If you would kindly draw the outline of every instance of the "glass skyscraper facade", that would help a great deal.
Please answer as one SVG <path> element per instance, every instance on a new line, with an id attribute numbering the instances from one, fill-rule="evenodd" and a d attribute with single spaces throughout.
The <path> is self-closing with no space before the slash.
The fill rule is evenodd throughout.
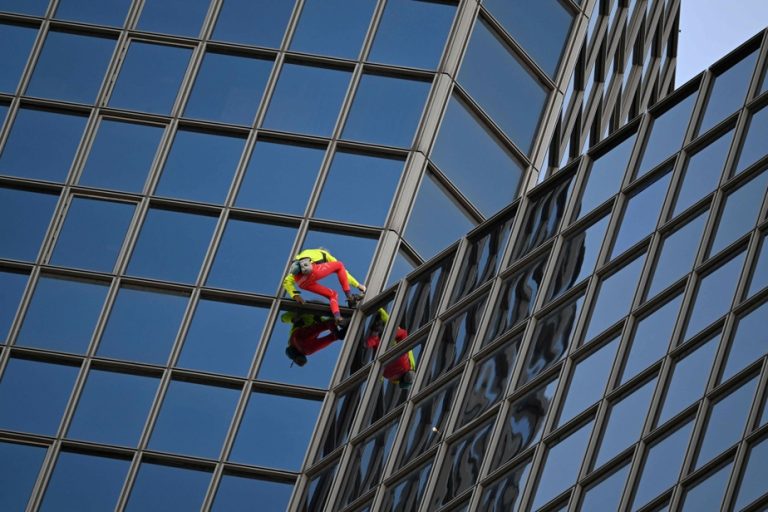
<path id="1" fill-rule="evenodd" d="M 768 103 L 766 31 L 679 89 L 673 90 L 679 0 L 106 0 L 0 0 L 0 510 L 720 510 L 765 510 L 766 496 L 768 343 L 760 327 L 768 316 L 768 259 L 766 246 Z M 346 339 L 310 356 L 306 367 L 293 366 L 284 353 L 291 327 L 284 319 L 299 307 L 279 287 L 290 262 L 300 248 L 326 246 L 370 290 L 359 311 L 342 310 L 350 321 Z M 410 352 L 416 361 L 416 381 L 406 390 L 384 377 L 389 363 Z M 365 344 L 382 310 L 389 315 L 377 350 Z M 311 302 L 303 310 L 325 312 L 328 306 Z"/>

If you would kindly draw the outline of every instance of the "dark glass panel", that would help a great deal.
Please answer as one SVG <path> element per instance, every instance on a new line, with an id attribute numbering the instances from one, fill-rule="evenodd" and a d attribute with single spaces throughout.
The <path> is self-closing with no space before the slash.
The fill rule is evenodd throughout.
<path id="1" fill-rule="evenodd" d="M 236 475 L 224 474 L 221 479 L 212 506 L 211 510 L 217 512 L 223 512 L 236 510 L 258 504 L 259 511 L 268 512 L 280 512 L 286 509 L 293 489 L 293 484 L 259 479 Z"/>
<path id="2" fill-rule="evenodd" d="M 589 170 L 581 200 L 575 211 L 577 218 L 582 217 L 607 200 L 619 191 L 634 143 L 637 134 L 633 134 L 622 141 L 614 145 L 604 153 L 596 157 Z"/>
<path id="3" fill-rule="evenodd" d="M 109 119 L 102 119 L 79 181 L 81 185 L 138 193 L 142 192 L 147 175 L 151 167 L 164 130 L 164 127 L 125 122 Z"/>
<path id="4" fill-rule="evenodd" d="M 735 510 L 741 510 L 747 505 L 768 491 L 768 479 L 764 478 L 768 471 L 768 439 L 764 438 L 751 447 L 747 456 L 747 461 L 744 467 L 743 476 L 736 492 Z"/>
<path id="5" fill-rule="evenodd" d="M 27 178 L 61 182 L 65 181 L 87 121 L 85 116 L 26 108 L 19 108 L 0 157 L 0 173 Z"/>
<path id="6" fill-rule="evenodd" d="M 651 298 L 688 273 L 693 268 L 700 241 L 707 219 L 708 212 L 704 211 L 686 223 L 664 237 L 661 242 L 657 260 L 651 279 L 650 288 L 646 297 Z"/>
<path id="7" fill-rule="evenodd" d="M 361 402 L 367 381 L 363 379 L 347 390 L 337 395 L 332 408 L 332 414 L 327 424 L 321 445 L 316 457 L 316 462 L 331 454 L 334 450 L 348 441 L 354 419 Z"/>
<path id="8" fill-rule="evenodd" d="M 138 41 L 132 41 L 129 46 L 109 101 L 109 106 L 166 115 L 170 113 L 174 103 L 192 52 L 190 48 L 149 43 Z"/>
<path id="9" fill-rule="evenodd" d="M 94 329 L 108 291 L 108 286 L 102 283 L 73 280 L 42 276 L 38 282 L 15 344 L 22 346 L 29 346 L 51 350 L 80 353 L 86 353 Z"/>
<path id="10" fill-rule="evenodd" d="M 765 320 L 768 316 L 768 301 L 737 319 L 734 332 L 728 353 L 727 360 L 721 381 L 727 380 L 755 360 L 763 356 L 768 350 L 765 344 Z"/>
<path id="11" fill-rule="evenodd" d="M 301 14 L 289 48 L 294 51 L 318 54 L 351 59 L 355 59 L 358 55 L 376 3 L 374 0 L 306 0 L 303 5 Z"/>
<path id="12" fill-rule="evenodd" d="M 434 69 L 438 66 L 456 9 L 454 4 L 436 1 L 388 0 L 381 19 L 368 57 L 370 61 L 403 66 Z"/>
<path id="13" fill-rule="evenodd" d="M 353 449 L 349 464 L 349 469 L 345 477 L 341 496 L 340 505 L 345 506 L 375 487 L 379 484 L 383 476 L 384 466 L 387 462 L 398 426 L 398 420 L 391 423 L 358 444 Z"/>
<path id="14" fill-rule="evenodd" d="M 742 172 L 765 155 L 766 151 L 765 140 L 768 139 L 768 107 L 764 107 L 752 115 L 748 123 L 748 131 L 739 155 L 735 170 L 735 174 Z"/>
<path id="15" fill-rule="evenodd" d="M 32 491 L 46 454 L 47 448 L 40 446 L 26 445 L 0 441 L 0 508 L 10 511 L 17 510 L 24 510 Z"/>
<path id="16" fill-rule="evenodd" d="M 678 151 L 682 146 L 691 115 L 692 110 L 696 100 L 697 94 L 691 92 L 687 97 L 679 101 L 673 106 L 652 120 L 650 131 L 640 163 L 636 177 L 641 177 Z"/>
<path id="17" fill-rule="evenodd" d="M 388 316 L 391 312 L 392 303 L 394 298 L 392 295 L 384 297 L 371 306 L 366 306 L 364 313 L 365 318 L 362 324 L 363 328 L 358 329 L 355 339 L 352 343 L 352 353 L 347 361 L 344 373 L 345 378 L 355 373 L 373 360 L 376 354 L 382 336 L 388 322 L 388 318 L 382 318 L 382 310 Z"/>
<path id="18" fill-rule="evenodd" d="M 417 266 L 408 255 L 406 256 L 401 246 L 400 247 L 392 264 L 387 281 L 386 288 L 392 285 L 414 270 Z"/>
<path id="19" fill-rule="evenodd" d="M 759 50 L 754 51 L 713 78 L 710 94 L 704 108 L 704 114 L 699 132 L 703 133 L 729 115 L 743 106 L 749 83 L 752 77 Z"/>
<path id="20" fill-rule="evenodd" d="M 2 243 L 0 247 L 0 258 L 34 261 L 36 259 L 42 242 L 58 200 L 58 195 L 47 193 L 0 187 L 0 239 Z"/>
<path id="21" fill-rule="evenodd" d="M 0 269 L 0 343 L 7 343 L 9 331 L 16 313 L 28 280 L 29 275 L 25 273 L 19 273 L 9 270 Z"/>
<path id="22" fill-rule="evenodd" d="M 308 511 L 323 510 L 330 494 L 338 465 L 338 460 L 332 465 L 324 469 L 316 475 L 310 478 L 306 493 L 302 498 L 299 510 Z"/>
<path id="23" fill-rule="evenodd" d="M 733 129 L 732 129 L 690 156 L 687 162 L 677 196 L 674 209 L 674 215 L 677 215 L 716 189 L 719 182 L 733 136 Z"/>
<path id="24" fill-rule="evenodd" d="M 418 341 L 411 349 L 401 351 L 396 355 L 386 360 L 382 365 L 379 377 L 367 407 L 365 425 L 371 425 L 404 403 L 412 390 L 415 377 L 415 372 L 419 371 L 421 354 L 423 354 L 425 339 Z M 403 378 L 410 372 L 410 383 Z"/>
<path id="25" fill-rule="evenodd" d="M 116 43 L 115 39 L 82 35 L 65 32 L 49 31 L 26 91 L 27 95 L 89 104 L 95 101 Z"/>
<path id="26" fill-rule="evenodd" d="M 163 465 L 146 462 L 142 462 L 129 496 L 125 510 L 139 512 L 173 510 L 197 510 L 201 508 L 211 475 L 208 471 L 189 468 Z"/>
<path id="27" fill-rule="evenodd" d="M 3 63 L 0 73 L 0 92 L 11 94 L 15 93 L 20 78 L 37 34 L 37 28 L 3 23 L 0 26 L 0 59 Z"/>
<path id="28" fill-rule="evenodd" d="M 657 223 L 667 191 L 671 176 L 671 168 L 653 182 L 629 197 L 625 205 L 621 222 L 611 253 L 611 257 L 618 256 L 655 230 Z"/>
<path id="29" fill-rule="evenodd" d="M 251 126 L 274 61 L 237 55 L 209 52 L 205 55 L 195 80 L 194 85 L 184 112 L 185 117 Z"/>
<path id="30" fill-rule="evenodd" d="M 768 184 L 768 169 L 733 191 L 725 197 L 721 210 L 716 234 L 710 250 L 711 255 L 716 254 L 755 226 L 762 206 Z"/>
<path id="31" fill-rule="evenodd" d="M 139 30 L 154 32 L 162 32 L 181 36 L 198 37 L 210 0 L 145 0 L 137 26 Z"/>
<path id="32" fill-rule="evenodd" d="M 378 239 L 332 232 L 316 230 L 309 230 L 302 245 L 303 248 L 324 248 L 332 253 L 361 284 L 365 284 L 367 273 L 377 245 Z M 344 297 L 344 292 L 338 280 L 332 276 L 324 281 L 323 285 L 336 290 L 340 297 Z"/>
<path id="33" fill-rule="evenodd" d="M 629 472 L 630 464 L 625 464 L 618 469 L 614 471 L 608 476 L 593 486 L 586 489 L 580 506 L 580 510 L 620 510 L 619 507 L 623 489 Z"/>
<path id="34" fill-rule="evenodd" d="M 73 510 L 88 511 L 109 510 L 115 508 L 130 465 L 130 460 L 88 455 L 61 451 L 42 500 L 40 511 L 62 511 Z"/>
<path id="35" fill-rule="evenodd" d="M 430 461 L 421 467 L 386 489 L 383 501 L 382 510 L 387 510 L 393 512 L 407 512 L 416 510 L 421 502 L 433 462 L 434 461 Z"/>
<path id="36" fill-rule="evenodd" d="M 131 4 L 131 0 L 110 0 L 97 2 L 93 2 L 89 0 L 60 0 L 57 5 L 55 15 L 56 18 L 102 25 L 119 26 L 123 25 L 129 8 Z"/>
<path id="37" fill-rule="evenodd" d="M 403 305 L 398 318 L 401 326 L 411 333 L 430 322 L 434 319 L 446 285 L 447 275 L 452 263 L 452 254 L 419 275 L 410 280 Z"/>
<path id="38" fill-rule="evenodd" d="M 569 195 L 572 189 L 573 175 L 564 180 L 554 183 L 551 187 L 531 199 L 531 203 L 527 211 L 523 229 L 519 235 L 512 254 L 513 260 L 527 254 L 550 238 L 558 231 Z"/>
<path id="39" fill-rule="evenodd" d="M 732 467 L 731 462 L 729 464 L 719 469 L 714 473 L 707 476 L 706 479 L 687 489 L 682 498 L 681 512 L 698 512 L 709 508 L 718 509 L 718 504 L 722 502 Z"/>
<path id="40" fill-rule="evenodd" d="M 79 367 L 49 363 L 45 363 L 22 359 L 10 358 L 0 378 L 0 428 L 50 436 L 55 435 L 78 372 Z"/>
<path id="41" fill-rule="evenodd" d="M 277 48 L 280 44 L 293 7 L 293 1 L 276 2 L 273 0 L 226 0 L 221 6 L 212 35 L 212 39 L 244 44 Z"/>
<path id="42" fill-rule="evenodd" d="M 253 465 L 265 466 L 294 471 L 300 469 L 308 443 L 314 432 L 314 427 L 321 403 L 316 401 L 284 396 L 259 393 L 252 393 L 235 439 L 229 459 L 234 462 L 240 462 Z"/>
<path id="43" fill-rule="evenodd" d="M 531 467 L 531 461 L 529 460 L 515 467 L 503 477 L 489 485 L 485 486 L 480 501 L 480 509 L 489 512 L 505 512 L 518 509 L 528 478 Z"/>
<path id="44" fill-rule="evenodd" d="M 762 289 L 768 286 L 768 238 L 764 235 L 761 242 L 761 248 L 756 258 L 756 262 L 753 263 L 754 270 L 749 284 L 748 297 L 752 296 Z"/>

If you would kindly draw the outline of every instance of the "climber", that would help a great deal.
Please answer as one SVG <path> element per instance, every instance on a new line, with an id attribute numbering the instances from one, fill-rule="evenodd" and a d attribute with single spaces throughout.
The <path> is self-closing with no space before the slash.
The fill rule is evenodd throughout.
<path id="1" fill-rule="evenodd" d="M 346 326 L 337 325 L 333 318 L 316 314 L 289 311 L 280 316 L 282 322 L 291 324 L 290 336 L 285 352 L 290 359 L 299 366 L 305 366 L 308 356 L 326 347 L 337 340 L 343 340 L 346 333 Z"/>

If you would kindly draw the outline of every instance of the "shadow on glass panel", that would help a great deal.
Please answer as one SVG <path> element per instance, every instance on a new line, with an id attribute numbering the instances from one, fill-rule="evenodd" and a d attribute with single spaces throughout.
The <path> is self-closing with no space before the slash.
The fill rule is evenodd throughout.
<path id="1" fill-rule="evenodd" d="M 329 455 L 337 448 L 345 444 L 348 440 L 354 418 L 360 405 L 366 386 L 367 380 L 363 378 L 344 391 L 337 394 L 332 408 L 332 412 L 329 420 L 325 428 L 320 448 L 317 453 L 315 463 Z"/>
<path id="2" fill-rule="evenodd" d="M 422 499 L 429 475 L 434 461 L 431 460 L 389 487 L 385 489 L 383 501 L 382 510 L 387 510 L 393 512 L 410 512 L 418 509 Z"/>
<path id="3" fill-rule="evenodd" d="M 380 343 L 380 338 L 388 320 L 382 318 L 382 310 L 387 318 L 395 296 L 392 292 L 371 306 L 364 309 L 363 314 L 365 317 L 354 339 L 353 344 L 352 351 L 345 367 L 344 378 L 352 375 L 375 359 L 376 349 Z M 368 346 L 370 341 L 372 346 Z"/>
<path id="4" fill-rule="evenodd" d="M 445 288 L 447 277 L 452 263 L 453 253 L 435 264 L 417 276 L 409 278 L 405 299 L 398 317 L 398 325 L 413 333 L 434 319 Z"/>
<path id="5" fill-rule="evenodd" d="M 262 511 L 278 511 L 286 509 L 294 486 L 294 482 L 277 481 L 258 478 L 248 474 L 229 473 L 225 471 L 221 478 L 212 506 L 211 510 L 217 512 L 223 512 L 242 509 L 251 505 Z"/>
<path id="6" fill-rule="evenodd" d="M 485 485 L 480 500 L 480 510 L 491 512 L 507 512 L 513 510 L 518 510 L 522 496 L 522 492 L 526 485 L 531 467 L 531 460 L 527 460 L 514 467 L 512 470 L 494 482 Z"/>
<path id="7" fill-rule="evenodd" d="M 302 512 L 311 512 L 323 510 L 329 497 L 338 465 L 338 460 L 330 466 L 324 469 L 318 474 L 311 476 L 305 494 L 302 498 L 298 508 Z"/>
<path id="8" fill-rule="evenodd" d="M 208 469 L 203 469 L 185 464 L 172 465 L 165 463 L 157 463 L 145 458 L 139 467 L 138 472 L 132 487 L 125 510 L 139 512 L 150 510 L 198 510 L 203 504 L 206 491 L 213 473 Z"/>
<path id="9" fill-rule="evenodd" d="M 25 510 L 47 451 L 47 447 L 0 441 L 0 473 L 4 475 L 2 487 L 2 493 L 0 493 L 0 506 L 5 510 Z"/>

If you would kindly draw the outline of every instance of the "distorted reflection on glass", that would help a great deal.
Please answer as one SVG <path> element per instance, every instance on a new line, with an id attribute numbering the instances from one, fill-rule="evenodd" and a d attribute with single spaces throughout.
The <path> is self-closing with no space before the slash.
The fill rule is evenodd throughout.
<path id="1" fill-rule="evenodd" d="M 349 469 L 343 480 L 344 481 L 340 504 L 342 508 L 378 485 L 382 479 L 384 467 L 388 459 L 399 424 L 399 420 L 395 420 L 354 447 L 349 464 Z"/>
<path id="2" fill-rule="evenodd" d="M 398 350 L 396 354 L 383 361 L 380 372 L 380 376 L 368 405 L 366 426 L 372 424 L 405 402 L 412 388 L 419 362 L 426 339 L 421 339 L 408 349 Z"/>
<path id="3" fill-rule="evenodd" d="M 518 509 L 522 496 L 522 492 L 526 485 L 531 467 L 531 461 L 530 459 L 519 464 L 495 482 L 484 487 L 482 495 L 480 499 L 480 510 L 491 512 L 504 512 Z"/>
<path id="4" fill-rule="evenodd" d="M 366 305 L 363 311 L 365 319 L 362 323 L 362 328 L 358 329 L 352 344 L 352 351 L 346 364 L 344 375 L 345 378 L 352 375 L 372 361 L 375 357 L 377 350 L 371 350 L 367 345 L 367 341 L 371 334 L 380 323 L 381 319 L 379 310 L 382 309 L 386 312 L 390 310 L 395 296 L 390 293 L 371 306 Z"/>
<path id="5" fill-rule="evenodd" d="M 411 333 L 434 319 L 446 284 L 447 276 L 451 266 L 453 254 L 451 254 L 417 276 L 409 279 L 407 294 L 399 315 L 398 324 Z"/>
<path id="6" fill-rule="evenodd" d="M 393 512 L 410 512 L 417 509 L 421 501 L 434 460 L 431 460 L 418 469 L 412 472 L 402 479 L 386 489 L 381 510 L 387 510 Z"/>
<path id="7" fill-rule="evenodd" d="M 366 386 L 367 380 L 363 378 L 344 391 L 337 394 L 333 405 L 331 409 L 331 416 L 325 428 L 320 447 L 316 456 L 316 462 L 331 454 L 334 450 L 348 441 L 352 425 L 354 419 L 362 399 Z"/>

